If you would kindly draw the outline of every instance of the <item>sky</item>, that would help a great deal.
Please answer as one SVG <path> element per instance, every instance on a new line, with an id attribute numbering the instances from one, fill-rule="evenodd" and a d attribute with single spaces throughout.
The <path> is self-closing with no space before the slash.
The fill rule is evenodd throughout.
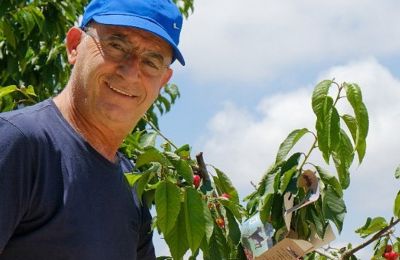
<path id="1" fill-rule="evenodd" d="M 348 211 L 343 230 L 331 246 L 339 247 L 351 242 L 355 245 L 361 241 L 353 231 L 365 223 L 367 217 L 392 216 L 394 199 L 400 188 L 400 180 L 394 179 L 394 173 L 399 163 L 400 139 L 397 134 L 400 126 L 400 35 L 398 20 L 400 13 L 400 2 L 396 0 L 358 0 L 348 1 L 284 0 L 280 1 L 264 0 L 241 1 L 233 0 L 197 0 L 194 4 L 194 13 L 185 21 L 181 37 L 180 48 L 186 60 L 186 66 L 174 65 L 174 75 L 171 81 L 180 87 L 181 96 L 170 112 L 160 119 L 161 131 L 178 145 L 191 144 L 193 156 L 201 151 L 207 163 L 213 164 L 229 175 L 242 198 L 253 190 L 250 182 L 258 183 L 264 172 L 273 162 L 279 145 L 292 130 L 305 127 L 314 130 L 314 117 L 311 107 L 311 96 L 314 86 L 322 79 L 334 79 L 338 82 L 355 82 L 362 88 L 364 101 L 369 111 L 370 125 L 367 141 L 367 152 L 363 163 L 359 166 L 356 160 L 351 170 L 351 183 L 344 196 Z M 157 255 L 167 254 L 168 250 L 157 234 L 155 240 Z M 294 147 L 294 151 L 305 151 L 311 144 L 307 138 Z M 357 254 L 360 259 L 368 259 L 372 256 L 370 247 Z M 321 162 L 318 152 L 314 152 L 312 160 Z"/>

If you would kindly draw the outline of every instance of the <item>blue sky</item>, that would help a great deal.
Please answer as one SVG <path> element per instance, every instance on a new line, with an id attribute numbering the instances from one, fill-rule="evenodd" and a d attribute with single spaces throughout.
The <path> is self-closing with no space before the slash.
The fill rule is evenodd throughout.
<path id="1" fill-rule="evenodd" d="M 251 191 L 250 181 L 258 183 L 264 170 L 272 163 L 280 143 L 293 129 L 305 127 L 313 130 L 314 120 L 310 104 L 312 89 L 319 80 L 335 78 L 339 82 L 345 81 L 358 83 L 362 89 L 370 115 L 370 130 L 367 142 L 367 153 L 363 165 L 352 167 L 352 184 L 344 194 L 348 210 L 343 232 L 335 241 L 334 246 L 340 246 L 350 242 L 356 244 L 360 241 L 354 233 L 355 228 L 362 226 L 368 216 L 390 216 L 400 181 L 394 179 L 393 174 L 399 163 L 400 139 L 398 135 L 400 124 L 400 29 L 398 21 L 400 13 L 400 2 L 396 0 L 357 0 L 349 1 L 285 0 L 281 1 L 263 0 L 242 1 L 230 0 L 196 0 L 194 12 L 184 24 L 180 46 L 186 60 L 186 66 L 174 65 L 175 72 L 172 81 L 180 87 L 181 97 L 170 113 L 161 118 L 160 125 L 163 132 L 178 144 L 190 143 L 195 154 L 203 150 L 206 162 L 217 166 L 229 175 L 243 197 Z M 165 254 L 166 248 L 156 236 L 157 255 Z M 294 148 L 302 152 L 309 144 L 306 140 Z M 368 259 L 369 251 L 365 250 L 357 255 L 362 259 Z M 313 160 L 319 162 L 320 158 L 316 154 Z"/>

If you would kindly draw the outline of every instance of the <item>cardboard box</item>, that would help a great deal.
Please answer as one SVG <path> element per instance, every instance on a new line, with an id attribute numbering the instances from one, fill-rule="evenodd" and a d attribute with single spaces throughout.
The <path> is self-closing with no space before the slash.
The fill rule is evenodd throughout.
<path id="1" fill-rule="evenodd" d="M 330 225 L 328 225 L 324 238 L 322 239 L 317 236 L 315 232 L 313 233 L 308 241 L 299 239 L 286 238 L 282 240 L 275 245 L 270 249 L 266 251 L 261 255 L 254 258 L 254 259 L 259 260 L 294 260 L 307 254 L 329 243 L 335 239 L 334 234 Z"/>

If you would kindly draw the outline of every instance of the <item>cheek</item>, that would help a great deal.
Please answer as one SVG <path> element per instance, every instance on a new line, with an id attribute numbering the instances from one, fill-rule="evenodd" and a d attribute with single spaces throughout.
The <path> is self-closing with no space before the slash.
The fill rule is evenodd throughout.
<path id="1" fill-rule="evenodd" d="M 155 85 L 152 88 L 152 96 L 153 102 L 156 100 L 160 93 L 160 90 L 161 88 L 159 84 Z"/>
<path id="2" fill-rule="evenodd" d="M 92 86 L 96 86 L 99 81 L 100 83 L 100 80 L 101 76 L 105 74 L 110 71 L 111 71 L 110 65 L 107 65 L 104 61 L 101 55 L 100 55 L 96 53 L 92 53 L 94 54 L 84 56 L 82 57 L 79 69 L 79 74 L 81 75 L 82 79 L 85 84 L 85 88 L 91 88 Z"/>

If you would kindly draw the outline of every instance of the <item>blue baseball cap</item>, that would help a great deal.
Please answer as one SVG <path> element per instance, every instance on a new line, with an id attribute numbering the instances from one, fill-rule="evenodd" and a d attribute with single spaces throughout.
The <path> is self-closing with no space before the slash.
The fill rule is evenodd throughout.
<path id="1" fill-rule="evenodd" d="M 182 65 L 186 65 L 184 59 L 179 49 L 178 48 L 179 38 L 182 26 L 182 16 L 176 5 L 170 0 L 92 0 L 86 8 L 83 17 L 80 28 L 84 28 L 91 20 L 101 24 L 121 26 L 127 26 L 136 28 L 150 32 L 161 38 L 171 45 L 173 49 L 173 60 L 177 59 Z"/>

